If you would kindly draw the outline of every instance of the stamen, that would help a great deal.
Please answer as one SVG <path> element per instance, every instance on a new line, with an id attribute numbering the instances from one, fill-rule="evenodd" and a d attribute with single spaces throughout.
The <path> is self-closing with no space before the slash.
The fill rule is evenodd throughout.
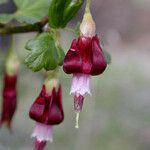
<path id="1" fill-rule="evenodd" d="M 78 129 L 79 127 L 79 118 L 80 112 L 76 112 L 76 117 L 75 128 Z"/>

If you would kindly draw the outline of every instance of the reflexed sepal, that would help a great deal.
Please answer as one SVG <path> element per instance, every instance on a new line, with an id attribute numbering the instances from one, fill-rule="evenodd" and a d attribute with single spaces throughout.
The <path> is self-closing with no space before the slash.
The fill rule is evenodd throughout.
<path id="1" fill-rule="evenodd" d="M 94 75 L 98 75 L 102 73 L 103 73 L 107 66 L 107 65 L 101 46 L 100 48 L 99 40 L 97 36 L 91 37 L 80 36 L 78 39 L 79 40 L 74 39 L 70 48 L 65 57 L 63 66 L 63 70 L 68 74 L 74 73 L 72 74 L 78 73 Z"/>
<path id="2" fill-rule="evenodd" d="M 61 86 L 60 85 L 57 92 L 55 88 L 52 89 L 52 91 L 46 92 L 46 89 L 44 85 L 40 94 L 33 104 L 32 105 L 30 109 L 29 115 L 30 117 L 31 118 L 36 121 L 47 125 L 55 125 L 59 124 L 63 121 L 64 117 L 64 114 L 62 104 Z"/>

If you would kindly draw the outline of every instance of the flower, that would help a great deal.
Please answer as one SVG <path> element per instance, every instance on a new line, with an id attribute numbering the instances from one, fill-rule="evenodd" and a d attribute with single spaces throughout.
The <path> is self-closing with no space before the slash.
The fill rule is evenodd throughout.
<path id="1" fill-rule="evenodd" d="M 94 76 L 99 75 L 103 73 L 107 66 L 107 64 L 101 47 L 100 46 L 99 39 L 97 35 L 95 35 L 95 22 L 94 22 L 90 13 L 85 13 L 83 20 L 80 26 L 80 35 L 78 38 L 73 40 L 71 46 L 66 55 L 64 59 L 63 69 L 65 73 L 69 74 L 73 74 L 72 84 L 70 93 L 74 95 L 74 108 L 76 112 L 80 112 L 81 111 L 85 95 L 87 94 L 91 95 L 90 86 L 90 80 L 91 76 Z"/>
<path id="2" fill-rule="evenodd" d="M 52 90 L 48 91 L 46 91 L 46 87 L 47 86 L 43 85 L 40 95 L 38 97 L 32 105 L 29 113 L 30 118 L 36 121 L 36 125 L 33 132 L 32 137 L 35 137 L 36 139 L 35 145 L 36 149 L 37 150 L 42 150 L 46 144 L 47 141 L 53 142 L 53 135 L 52 137 L 53 131 L 53 126 L 61 123 L 64 119 L 64 114 L 62 104 L 62 92 L 60 84 L 57 91 L 56 92 L 56 87 L 53 87 Z M 40 147 L 42 148 L 39 148 Z"/>
<path id="3" fill-rule="evenodd" d="M 3 95 L 2 113 L 1 120 L 0 124 L 6 123 L 9 128 L 11 128 L 11 122 L 15 112 L 17 103 L 17 92 L 16 88 L 17 84 L 17 77 L 18 76 L 14 75 L 5 74 L 4 79 Z"/>

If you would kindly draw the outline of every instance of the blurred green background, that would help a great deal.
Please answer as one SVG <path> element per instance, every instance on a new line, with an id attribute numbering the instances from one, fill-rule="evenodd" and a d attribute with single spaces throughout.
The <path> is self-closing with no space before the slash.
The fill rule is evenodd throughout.
<path id="1" fill-rule="evenodd" d="M 69 94 L 71 80 L 71 76 L 66 75 L 60 68 L 60 81 L 63 87 L 63 102 L 65 114 L 65 119 L 62 124 L 54 128 L 54 142 L 47 145 L 46 150 L 111 150 L 150 150 L 150 20 L 149 16 L 150 12 L 150 0 L 92 0 L 92 10 L 93 16 L 97 24 L 97 32 L 102 39 L 105 46 L 112 56 L 112 63 L 108 67 L 104 74 L 100 76 L 92 78 L 92 97 L 87 97 L 84 104 L 83 110 L 80 116 L 80 127 L 78 130 L 74 128 L 75 122 L 75 115 L 73 111 L 73 98 Z M 11 134 L 5 127 L 0 129 L 0 150 L 33 150 L 33 141 L 30 137 L 35 123 L 28 116 L 28 110 L 40 91 L 44 77 L 42 73 L 34 73 L 29 70 L 22 63 L 19 74 L 18 89 L 18 107 L 13 122 L 13 130 Z M 14 48 L 18 53 L 20 59 L 23 60 L 26 53 L 24 46 L 27 40 L 35 36 L 32 34 L 19 34 L 14 36 L 15 40 Z M 7 42 L 4 37 L 0 39 L 1 50 L 0 51 L 0 88 L 2 91 L 4 60 L 6 55 L 5 44 L 7 47 Z M 61 42 L 66 52 L 69 47 L 73 36 L 72 34 L 62 31 L 62 37 Z M 70 23 L 70 26 L 74 26 L 77 21 L 82 18 L 83 8 L 78 12 L 78 16 Z M 12 4 L 7 7 L 4 5 L 0 7 L 7 9 L 13 8 Z"/>

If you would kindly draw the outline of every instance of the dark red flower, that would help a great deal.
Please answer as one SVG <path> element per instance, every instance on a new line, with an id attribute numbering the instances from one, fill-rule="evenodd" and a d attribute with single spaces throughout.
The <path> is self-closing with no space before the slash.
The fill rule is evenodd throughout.
<path id="1" fill-rule="evenodd" d="M 80 36 L 77 41 L 75 38 L 72 43 L 71 47 L 67 53 L 64 60 L 63 69 L 67 74 L 69 74 L 74 73 L 72 74 L 79 73 L 93 75 L 98 75 L 102 73 L 106 69 L 107 65 L 103 52 L 100 46 L 98 36 L 97 38 L 97 35 L 93 37 L 90 37 Z"/>
<path id="2" fill-rule="evenodd" d="M 36 145 L 35 143 L 36 150 L 43 150 L 43 149 L 45 146 L 47 141 L 53 142 L 53 125 L 56 125 L 61 123 L 64 119 L 64 114 L 62 104 L 62 93 L 60 84 L 57 92 L 55 87 L 50 91 L 46 91 L 46 89 L 45 84 L 42 88 L 41 92 L 40 94 L 32 105 L 30 109 L 29 115 L 30 117 L 31 118 L 36 121 L 36 125 L 33 132 L 32 137 L 35 137 L 36 139 Z"/>
<path id="3" fill-rule="evenodd" d="M 95 26 L 90 22 L 91 27 L 87 26 L 86 21 L 81 28 L 81 25 L 80 27 L 83 31 L 84 34 L 77 39 L 79 40 L 74 39 L 69 50 L 66 55 L 64 60 L 63 69 L 67 74 L 73 74 L 73 78 L 70 93 L 74 95 L 74 109 L 77 113 L 77 116 L 82 109 L 84 98 L 86 94 L 90 94 L 91 96 L 90 85 L 90 80 L 91 76 L 98 75 L 102 73 L 103 73 L 107 66 L 107 64 L 102 50 L 100 46 L 98 37 L 96 36 L 92 36 L 95 31 Z M 86 29 L 89 28 L 90 32 Z M 78 127 L 78 125 L 75 126 Z M 87 35 L 89 36 L 84 36 Z"/>
<path id="4" fill-rule="evenodd" d="M 1 118 L 1 126 L 3 123 L 7 123 L 8 127 L 11 128 L 11 122 L 15 112 L 17 103 L 17 92 L 16 88 L 17 84 L 17 76 L 15 75 L 9 75 L 5 74 L 4 79 L 3 95 L 2 113 Z"/>
<path id="5" fill-rule="evenodd" d="M 54 125 L 58 124 L 62 122 L 64 118 L 64 115 L 62 105 L 61 87 L 60 85 L 57 92 L 55 88 L 51 91 L 51 95 L 47 95 L 46 92 L 45 86 L 44 85 L 40 94 L 31 107 L 29 114 L 32 119 L 38 122 L 49 125 Z"/>

